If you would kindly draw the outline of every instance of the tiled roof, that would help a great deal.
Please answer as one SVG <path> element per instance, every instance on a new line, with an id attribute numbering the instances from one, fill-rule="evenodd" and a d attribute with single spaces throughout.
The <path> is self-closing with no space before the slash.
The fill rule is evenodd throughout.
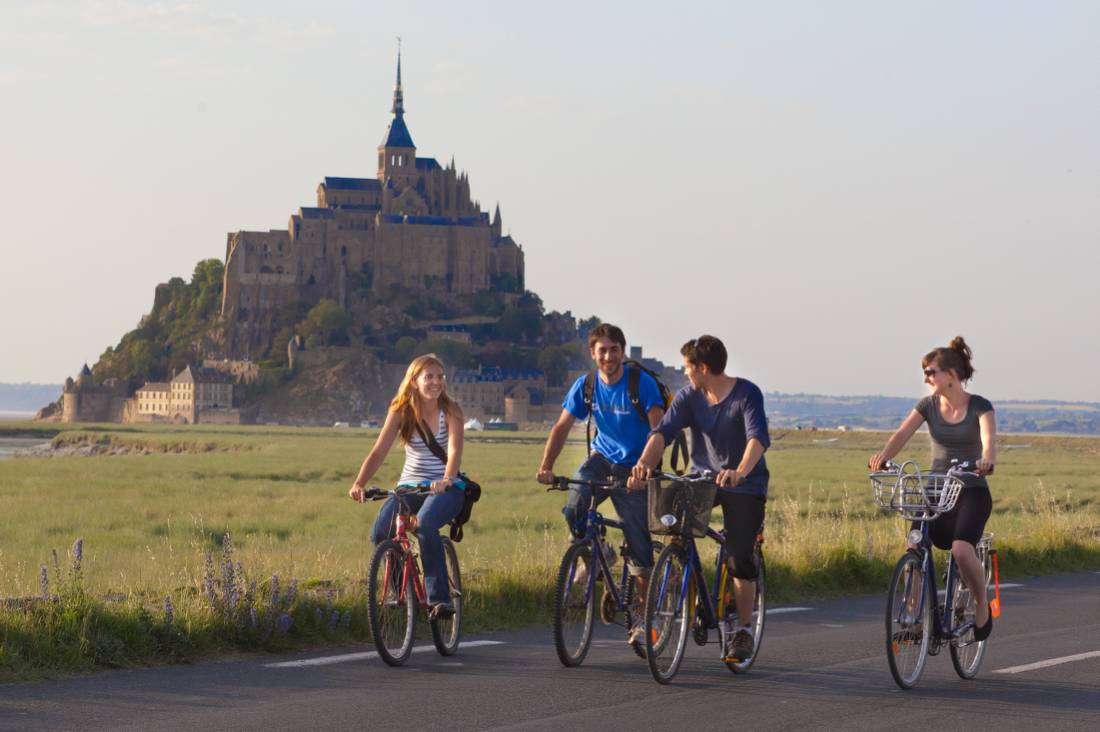
<path id="1" fill-rule="evenodd" d="M 155 382 L 149 382 L 135 391 L 138 393 L 143 392 L 167 392 L 171 389 L 169 383 Z"/>
<path id="2" fill-rule="evenodd" d="M 415 147 L 402 115 L 398 115 L 392 120 L 382 144 L 387 147 L 411 148 Z"/>
<path id="3" fill-rule="evenodd" d="M 369 178 L 365 179 L 361 178 L 329 177 L 325 176 L 324 185 L 327 189 L 336 190 L 381 191 L 381 184 L 377 179 Z"/>
<path id="4" fill-rule="evenodd" d="M 416 157 L 416 169 L 428 171 L 439 169 L 441 167 L 434 158 L 428 158 Z"/>
<path id="5" fill-rule="evenodd" d="M 300 207 L 300 214 L 303 219 L 332 219 L 336 217 L 334 213 L 330 208 Z"/>

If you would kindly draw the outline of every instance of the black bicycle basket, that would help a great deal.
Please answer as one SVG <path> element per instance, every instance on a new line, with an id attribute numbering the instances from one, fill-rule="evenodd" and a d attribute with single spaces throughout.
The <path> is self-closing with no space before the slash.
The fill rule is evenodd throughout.
<path id="1" fill-rule="evenodd" d="M 691 482 L 652 480 L 647 487 L 649 529 L 653 533 L 671 535 L 689 535 L 705 537 L 718 486 L 712 482 Z"/>

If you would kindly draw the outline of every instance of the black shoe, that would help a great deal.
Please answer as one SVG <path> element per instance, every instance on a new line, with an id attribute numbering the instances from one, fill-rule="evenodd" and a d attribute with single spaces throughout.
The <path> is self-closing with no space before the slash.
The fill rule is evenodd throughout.
<path id="1" fill-rule="evenodd" d="M 452 603 L 446 602 L 431 604 L 429 611 L 429 621 L 445 620 L 452 618 L 455 614 L 455 609 Z"/>
<path id="2" fill-rule="evenodd" d="M 754 641 L 753 634 L 748 629 L 742 628 L 737 630 L 728 644 L 724 655 L 726 661 L 743 661 L 752 657 L 754 648 Z"/>
<path id="3" fill-rule="evenodd" d="M 974 640 L 977 642 L 982 642 L 986 640 L 992 632 L 993 622 L 993 615 L 990 607 L 987 621 L 982 627 L 975 626 L 974 631 Z"/>

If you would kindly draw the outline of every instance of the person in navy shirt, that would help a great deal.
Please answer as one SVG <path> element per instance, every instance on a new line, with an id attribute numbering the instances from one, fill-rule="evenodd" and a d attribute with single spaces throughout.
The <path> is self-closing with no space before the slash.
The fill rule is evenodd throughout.
<path id="1" fill-rule="evenodd" d="M 640 457 L 651 430 L 663 418 L 665 405 L 655 379 L 642 370 L 638 384 L 638 397 L 648 419 L 643 420 L 629 396 L 627 369 L 637 367 L 623 364 L 626 344 L 622 329 L 605 323 L 593 328 L 589 337 L 590 352 L 596 368 L 591 404 L 592 417 L 598 430 L 591 453 L 575 474 L 576 479 L 596 481 L 625 480 Z M 647 578 L 653 566 L 653 550 L 647 523 L 646 493 L 642 490 L 626 491 L 610 491 L 610 497 L 623 525 L 637 597 L 644 598 Z M 572 386 L 563 401 L 563 412 L 550 432 L 536 478 L 540 483 L 551 484 L 554 478 L 554 465 L 575 422 L 589 418 L 589 406 L 585 403 L 584 390 L 586 376 L 581 376 Z M 591 498 L 591 488 L 572 486 L 563 513 L 572 532 L 577 537 Z M 609 496 L 607 491 L 598 490 L 596 496 L 597 505 Z M 630 634 L 631 641 L 637 641 L 639 626 Z"/>
<path id="2" fill-rule="evenodd" d="M 770 444 L 762 391 L 750 381 L 726 374 L 727 352 L 722 342 L 713 336 L 705 335 L 685 343 L 681 349 L 685 372 L 690 384 L 678 392 L 661 421 L 652 431 L 642 455 L 632 471 L 631 487 L 641 487 L 651 478 L 665 447 L 680 430 L 691 428 L 691 457 L 694 470 L 715 472 L 718 489 L 714 505 L 721 505 L 726 536 L 726 549 L 734 582 L 734 598 L 741 627 L 733 635 L 725 654 L 727 658 L 743 660 L 752 656 L 754 641 L 750 624 L 755 595 L 757 571 L 753 558 L 754 544 L 764 518 L 769 474 L 763 455 Z"/>

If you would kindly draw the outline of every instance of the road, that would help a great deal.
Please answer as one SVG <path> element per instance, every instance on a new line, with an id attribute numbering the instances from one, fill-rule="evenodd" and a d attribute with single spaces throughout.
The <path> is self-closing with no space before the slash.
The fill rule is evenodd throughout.
<path id="1" fill-rule="evenodd" d="M 897 729 L 906 723 L 941 730 L 968 729 L 1027 730 L 1100 729 L 1100 571 L 1015 580 L 1002 587 L 1003 613 L 997 621 L 978 679 L 964 682 L 955 675 L 946 651 L 932 658 L 917 690 L 901 691 L 892 682 L 883 652 L 883 595 L 805 604 L 805 609 L 786 607 L 769 614 L 762 652 L 750 674 L 735 676 L 716 660 L 717 645 L 690 646 L 683 667 L 671 687 L 654 683 L 645 664 L 626 647 L 617 628 L 602 628 L 582 668 L 565 669 L 558 662 L 546 629 L 479 635 L 450 659 L 441 658 L 428 646 L 400 669 L 389 669 L 366 648 L 290 656 L 250 656 L 192 665 L 100 673 L 66 679 L 0 686 L 0 729 L 228 729 L 251 730 L 310 729 L 488 729 L 559 730 L 584 726 L 610 730 L 803 729 Z"/>

